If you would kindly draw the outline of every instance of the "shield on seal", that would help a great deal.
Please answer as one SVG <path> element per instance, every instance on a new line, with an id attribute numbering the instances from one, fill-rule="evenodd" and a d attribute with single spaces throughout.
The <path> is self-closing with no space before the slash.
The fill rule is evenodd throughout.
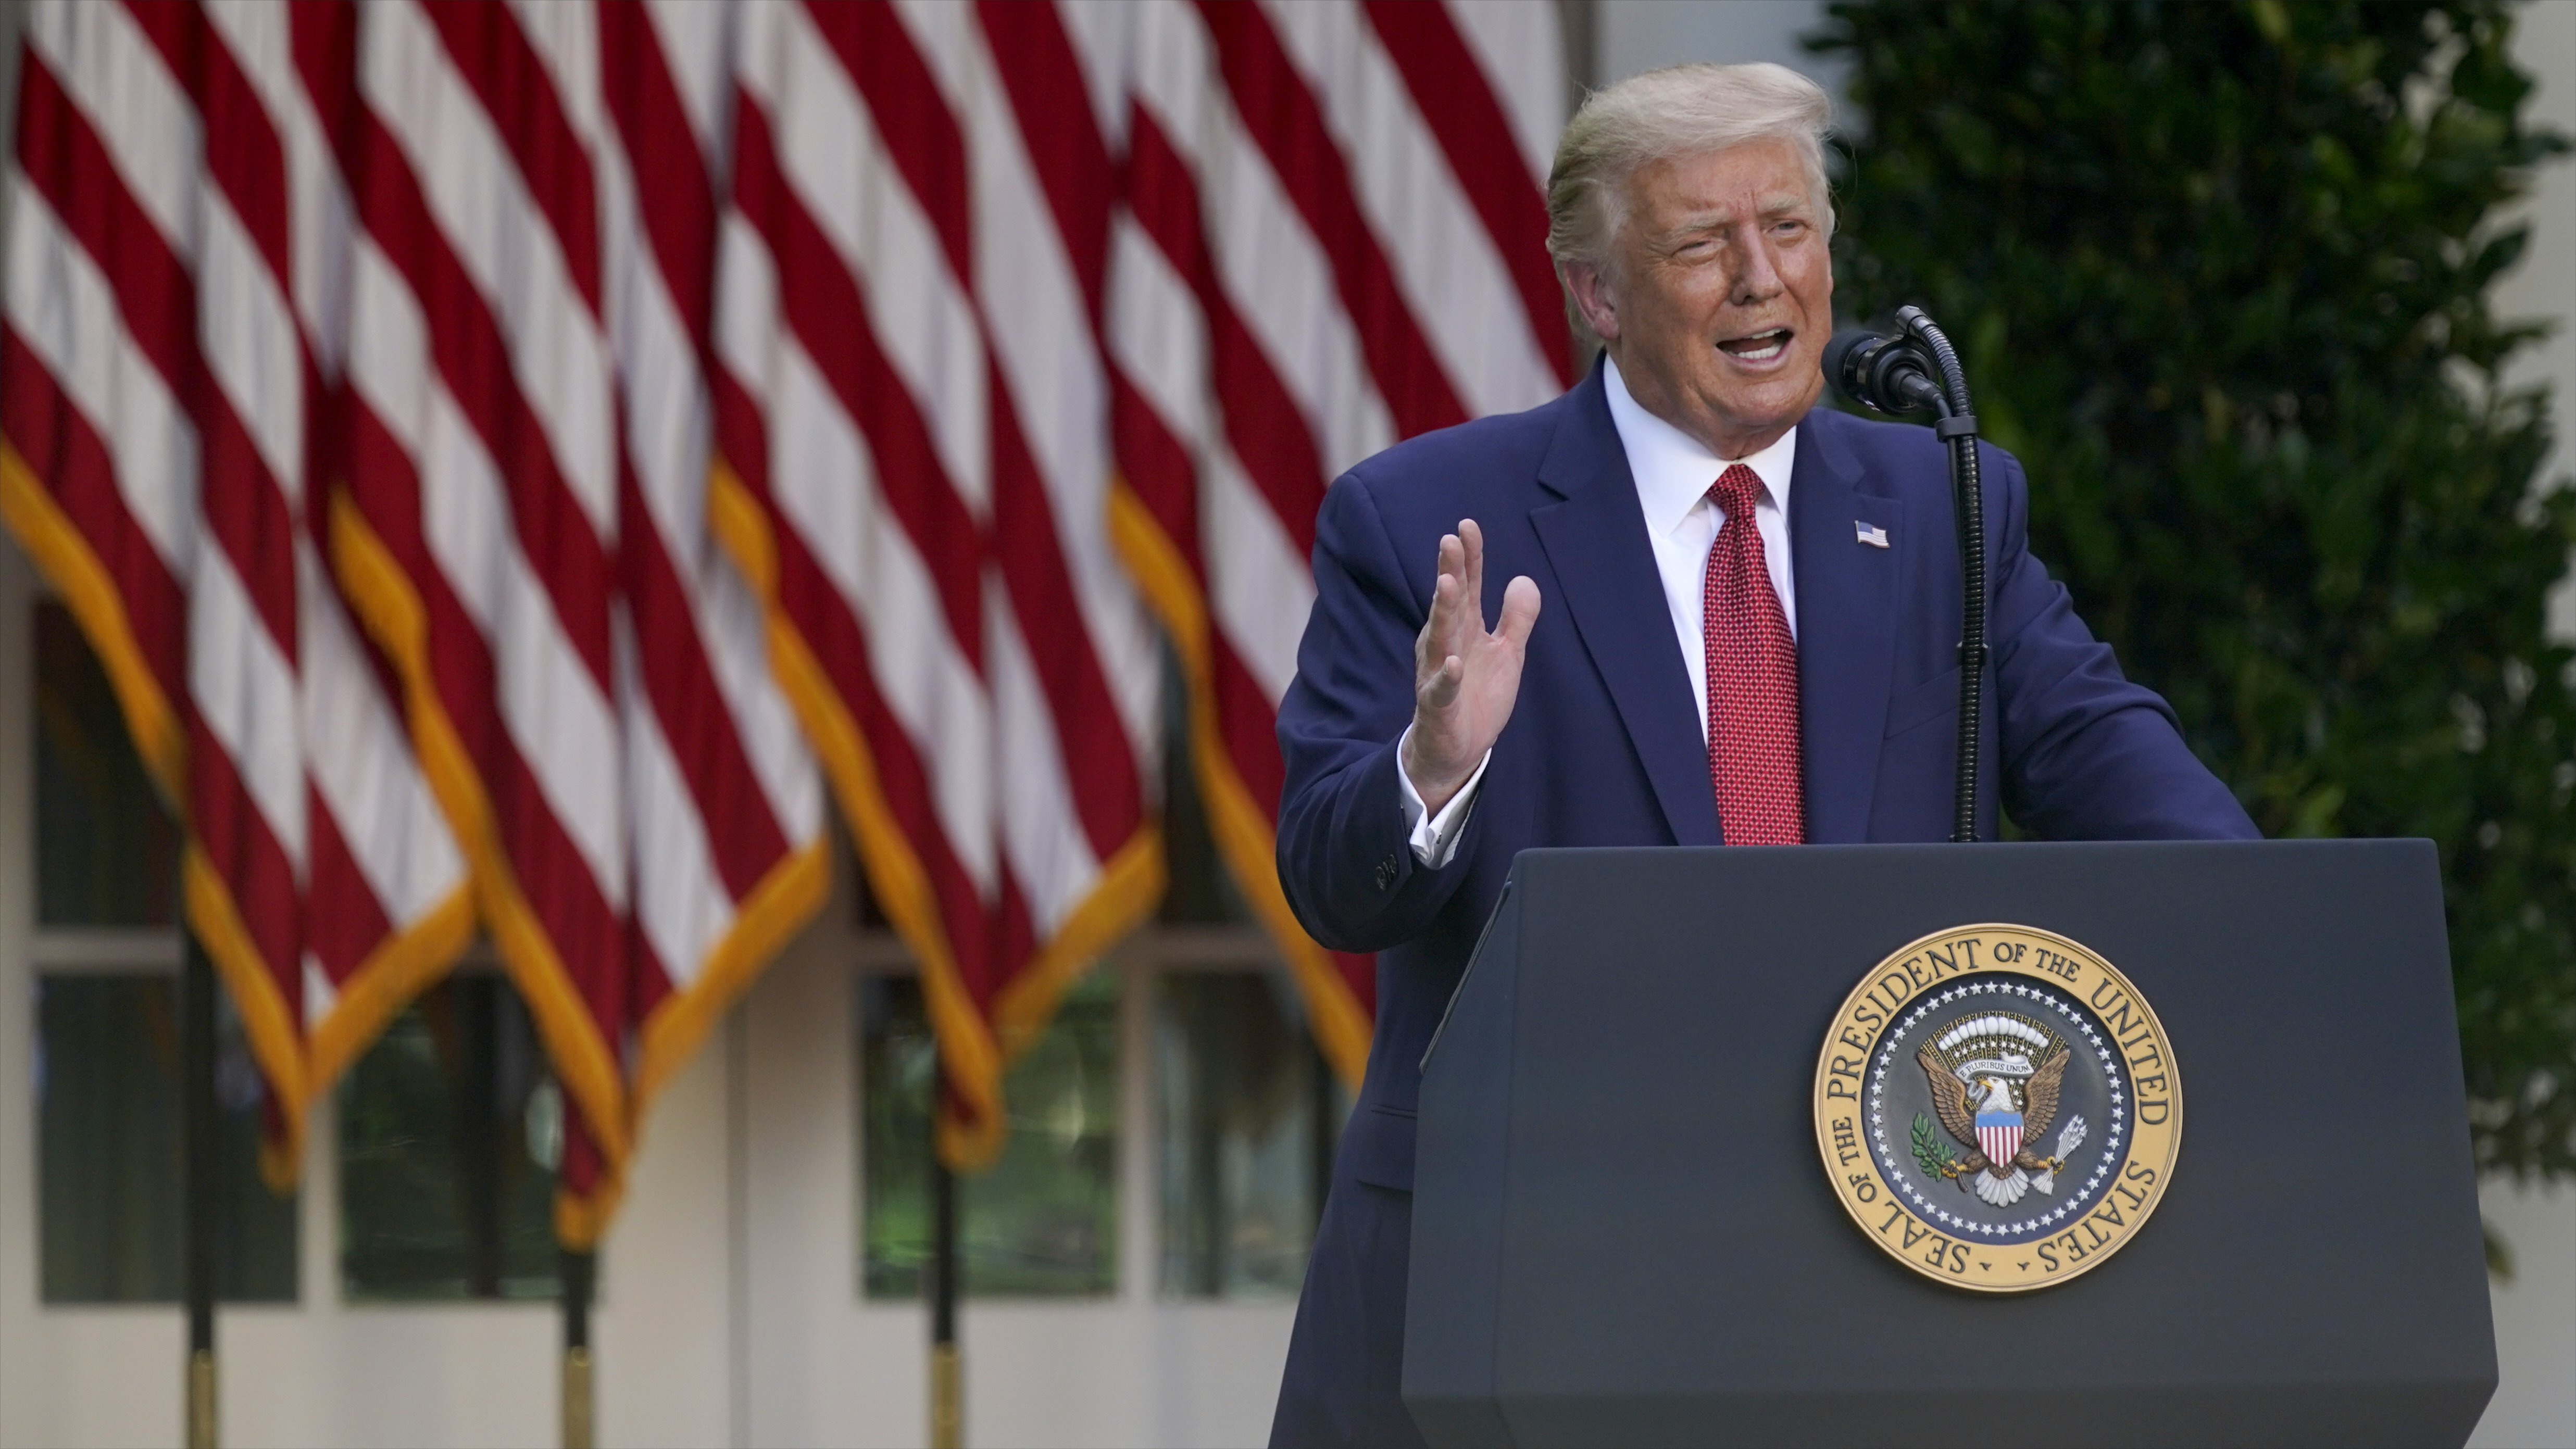
<path id="1" fill-rule="evenodd" d="M 1980 1112 L 1975 1119 L 1976 1134 L 1979 1147 L 1999 1168 L 2008 1167 L 2021 1145 L 2023 1130 L 2023 1115 L 2016 1112 Z"/>

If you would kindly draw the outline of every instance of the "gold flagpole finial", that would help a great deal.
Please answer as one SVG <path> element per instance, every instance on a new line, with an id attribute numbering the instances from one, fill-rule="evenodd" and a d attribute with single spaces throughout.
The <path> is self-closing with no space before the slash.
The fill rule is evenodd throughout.
<path id="1" fill-rule="evenodd" d="M 951 1342 L 934 1345 L 931 1358 L 931 1449 L 963 1449 L 962 1364 L 957 1344 Z"/>
<path id="2" fill-rule="evenodd" d="M 190 1449 L 216 1449 L 218 1442 L 215 1360 L 212 1350 L 200 1348 L 190 1352 L 187 1368 L 186 1442 Z"/>
<path id="3" fill-rule="evenodd" d="M 562 1363 L 561 1442 L 564 1449 L 593 1449 L 595 1441 L 594 1425 L 593 1370 L 591 1354 L 587 1347 L 570 1347 L 565 1350 Z"/>

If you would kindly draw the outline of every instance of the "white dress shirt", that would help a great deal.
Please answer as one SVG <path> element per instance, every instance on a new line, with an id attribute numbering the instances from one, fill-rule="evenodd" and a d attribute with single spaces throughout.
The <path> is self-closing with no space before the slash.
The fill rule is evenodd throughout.
<path id="1" fill-rule="evenodd" d="M 1748 458 L 1720 459 L 1690 436 L 1640 406 L 1626 388 L 1616 363 L 1604 359 L 1608 408 L 1633 478 L 1676 638 L 1698 705 L 1699 727 L 1706 738 L 1708 702 L 1704 640 L 1704 583 L 1708 557 L 1725 517 L 1709 491 L 1726 468 L 1738 462 L 1750 467 L 1765 484 L 1752 520 L 1763 542 L 1767 570 L 1794 641 L 1798 626 L 1786 506 L 1794 468 L 1796 429 Z M 1405 741 L 1399 741 L 1399 774 L 1403 813 L 1417 861 L 1436 870 L 1447 863 L 1474 803 L 1491 751 L 1457 794 L 1433 815 L 1400 765 Z"/>

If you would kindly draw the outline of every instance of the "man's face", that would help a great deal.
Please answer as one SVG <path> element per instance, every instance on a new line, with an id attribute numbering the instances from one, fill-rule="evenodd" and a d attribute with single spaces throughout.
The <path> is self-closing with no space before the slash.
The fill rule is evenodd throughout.
<path id="1" fill-rule="evenodd" d="M 1569 268 L 1578 299 L 1641 405 L 1707 444 L 1720 458 L 1742 458 L 1777 440 L 1811 408 L 1822 390 L 1821 355 L 1831 331 L 1832 278 L 1826 235 L 1797 153 L 1788 142 L 1768 140 L 1649 163 L 1629 178 L 1626 221 L 1614 238 L 1607 276 Z"/>

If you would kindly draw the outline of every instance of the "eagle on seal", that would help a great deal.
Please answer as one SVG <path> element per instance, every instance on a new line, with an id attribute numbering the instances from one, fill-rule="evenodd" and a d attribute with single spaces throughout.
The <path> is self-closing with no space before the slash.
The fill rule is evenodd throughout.
<path id="1" fill-rule="evenodd" d="M 2063 1166 L 2063 1158 L 2038 1156 L 2026 1143 L 2038 1140 L 2055 1121 L 2062 1078 L 2072 1054 L 2061 1042 L 2018 1087 L 2009 1076 L 1985 1071 L 1965 1076 L 1953 1071 L 1928 1043 L 1916 1057 L 1926 1071 L 1939 1122 L 1969 1151 L 1953 1160 L 1945 1170 L 1991 1206 L 2009 1206 L 2019 1201 L 2032 1186 L 2053 1193 L 2054 1173 Z M 2060 1153 L 2069 1152 L 2080 1138 L 2080 1117 L 2060 1142 Z M 1991 1123 L 2010 1123 L 2007 1134 L 1999 1135 Z"/>

